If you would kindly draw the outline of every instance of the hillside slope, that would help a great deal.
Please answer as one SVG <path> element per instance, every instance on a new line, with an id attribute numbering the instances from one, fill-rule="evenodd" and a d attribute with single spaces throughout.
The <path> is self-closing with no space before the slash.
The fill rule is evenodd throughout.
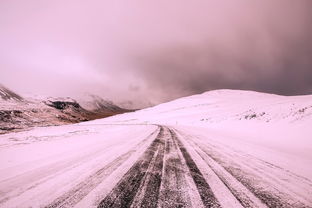
<path id="1" fill-rule="evenodd" d="M 2 100 L 9 101 L 23 101 L 23 98 L 17 94 L 3 86 L 3 85 L 0 84 L 0 102 L 1 100 L 4 101 Z"/>
<path id="2" fill-rule="evenodd" d="M 112 103 L 107 106 L 108 101 L 97 99 L 90 100 L 87 102 L 91 105 L 97 104 L 97 108 L 86 109 L 80 105 L 77 101 L 70 98 L 54 98 L 50 97 L 46 98 L 24 98 L 3 86 L 0 84 L 0 134 L 15 130 L 20 130 L 31 127 L 40 126 L 60 125 L 80 122 L 103 118 L 121 113 L 128 112 L 128 110 L 120 108 Z"/>
<path id="3" fill-rule="evenodd" d="M 178 124 L 206 125 L 231 123 L 248 121 L 248 123 L 276 123 L 280 122 L 285 123 L 308 123 L 312 122 L 312 95 L 300 96 L 282 96 L 271 94 L 262 93 L 250 91 L 232 90 L 216 90 L 201 94 L 182 98 L 166 103 L 161 104 L 157 106 L 138 111 L 134 114 L 131 114 L 132 121 L 145 121 L 159 123 Z M 110 119 L 111 120 L 118 120 L 126 117 L 123 116 L 117 116 Z"/>

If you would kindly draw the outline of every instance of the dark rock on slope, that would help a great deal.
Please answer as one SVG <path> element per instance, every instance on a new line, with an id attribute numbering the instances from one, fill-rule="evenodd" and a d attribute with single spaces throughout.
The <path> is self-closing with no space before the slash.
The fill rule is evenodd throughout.
<path id="1" fill-rule="evenodd" d="M 113 103 L 99 98 L 89 101 L 88 105 L 93 107 L 88 109 L 84 108 L 75 100 L 68 98 L 51 98 L 44 100 L 33 99 L 28 101 L 12 91 L 0 85 L 0 134 L 15 130 L 20 130 L 32 127 L 41 126 L 59 125 L 75 123 L 97 119 L 106 117 L 130 111 L 129 110 L 123 109 L 113 104 Z"/>

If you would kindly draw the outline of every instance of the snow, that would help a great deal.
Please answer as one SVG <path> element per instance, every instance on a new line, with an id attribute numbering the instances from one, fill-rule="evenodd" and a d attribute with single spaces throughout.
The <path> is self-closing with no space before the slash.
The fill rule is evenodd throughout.
<path id="1" fill-rule="evenodd" d="M 224 168 L 239 168 L 248 172 L 247 176 L 261 179 L 257 186 L 261 188 L 265 187 L 273 193 L 277 190 L 290 197 L 289 201 L 297 198 L 303 203 L 310 203 L 309 198 L 312 191 L 311 187 L 312 175 L 312 128 L 312 96 L 282 96 L 249 91 L 229 90 L 218 90 L 179 99 L 153 107 L 134 112 L 121 114 L 107 118 L 77 124 L 54 127 L 40 127 L 27 131 L 0 135 L 0 207 L 40 207 L 49 205 L 61 197 L 66 197 L 74 187 L 84 187 L 80 194 L 81 199 L 74 201 L 76 207 L 95 207 L 118 182 L 156 137 L 157 125 L 165 125 L 176 131 L 196 163 L 222 204 L 234 204 L 238 203 L 230 191 L 223 185 L 224 181 L 251 198 L 255 198 L 245 187 L 225 171 Z M 206 150 L 211 150 L 211 159 L 203 154 Z M 222 158 L 222 163 L 217 164 L 213 157 Z M 109 167 L 103 172 L 97 172 L 104 167 Z M 254 199 L 254 203 L 259 205 L 263 203 Z M 70 203 L 63 207 L 72 207 Z M 238 204 L 231 207 L 239 207 L 242 205 Z M 181 152 L 176 152 L 181 157 Z"/>
<path id="2" fill-rule="evenodd" d="M 253 123 L 258 121 L 263 122 L 272 122 L 295 123 L 298 121 L 307 120 L 307 122 L 311 122 L 312 114 L 312 96 L 299 96 L 287 97 L 254 92 L 226 90 L 221 90 L 217 91 L 214 91 L 179 99 L 168 103 L 161 104 L 157 106 L 139 111 L 134 114 L 131 114 L 131 118 L 141 121 L 146 118 L 150 122 L 164 122 L 173 124 L 176 122 L 187 124 L 202 125 L 206 123 L 211 124 L 230 121 L 245 120 L 249 120 Z M 118 116 L 110 118 L 112 121 L 120 119 Z"/>
<path id="3" fill-rule="evenodd" d="M 55 127 L 44 127 L 35 129 L 29 132 L 12 133 L 0 136 L 1 145 L 0 148 L 0 179 L 1 177 L 0 189 L 2 193 L 0 201 L 7 197 L 18 196 L 2 204 L 1 207 L 7 207 L 34 206 L 32 199 L 35 199 L 39 204 L 44 202 L 51 201 L 61 192 L 65 190 L 64 186 L 73 186 L 82 178 L 96 171 L 99 167 L 103 167 L 119 156 L 130 150 L 142 140 L 147 137 L 157 128 L 153 126 L 133 126 L 129 129 L 128 126 L 104 125 L 85 125 L 71 125 Z M 32 193 L 26 190 L 32 186 L 36 186 Z M 68 178 L 77 179 L 69 182 Z M 127 137 L 123 134 L 119 132 L 125 132 Z M 55 193 L 55 189 L 60 191 Z"/>
<path id="4" fill-rule="evenodd" d="M 192 134 L 199 133 L 205 138 L 209 135 L 227 144 L 244 143 L 244 151 L 253 152 L 260 149 L 268 149 L 273 151 L 273 155 L 267 156 L 268 159 L 276 159 L 275 163 L 279 164 L 282 163 L 284 167 L 291 170 L 312 180 L 312 160 L 312 141 L 311 137 L 312 133 L 312 95 L 300 96 L 282 96 L 251 91 L 231 90 L 216 90 L 201 94 L 183 98 L 133 113 L 124 114 L 111 117 L 104 120 L 100 120 L 95 122 L 136 123 L 151 123 L 168 125 L 191 132 Z M 264 156 L 268 154 L 268 150 L 262 150 L 256 156 Z M 277 160 L 276 158 L 284 158 L 286 159 Z"/>

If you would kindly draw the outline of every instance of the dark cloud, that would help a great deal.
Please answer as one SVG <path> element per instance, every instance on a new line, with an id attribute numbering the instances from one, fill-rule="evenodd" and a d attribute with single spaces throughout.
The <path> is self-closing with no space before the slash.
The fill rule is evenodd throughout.
<path id="1" fill-rule="evenodd" d="M 263 0 L 259 1 L 239 0 L 228 2 L 209 0 L 188 1 L 184 0 L 168 0 L 148 1 L 142 0 L 106 1 L 94 0 L 90 1 L 76 0 L 43 2 L 38 0 L 20 1 L 3 0 L 0 4 L 0 82 L 19 92 L 31 92 L 62 96 L 81 95 L 87 93 L 94 93 L 121 103 L 138 107 L 155 104 L 179 97 L 209 90 L 224 88 L 253 90 L 287 95 L 312 94 L 312 0 Z"/>
<path id="2" fill-rule="evenodd" d="M 308 42 L 307 45 L 299 48 L 291 44 L 284 47 L 283 51 L 275 55 L 267 54 L 263 58 L 256 47 L 244 52 L 239 50 L 234 54 L 228 53 L 226 48 L 212 48 L 210 47 L 201 49 L 201 45 L 197 48 L 181 48 L 169 49 L 138 58 L 136 63 L 138 67 L 136 71 L 138 75 L 143 77 L 151 88 L 155 88 L 172 93 L 168 94 L 169 98 L 175 95 L 174 92 L 186 94 L 192 94 L 214 89 L 226 88 L 233 89 L 245 89 L 261 91 L 286 95 L 307 94 L 312 93 L 312 70 L 311 47 Z"/>
<path id="3" fill-rule="evenodd" d="M 225 37 L 215 40 L 208 37 L 199 43 L 173 45 L 165 46 L 161 49 L 142 53 L 135 58 L 133 63 L 136 67 L 136 73 L 144 78 L 151 89 L 158 89 L 164 92 L 164 99 L 171 99 L 179 95 L 188 95 L 221 88 L 254 90 L 285 95 L 289 95 L 312 94 L 312 88 L 312 9 L 312 2 L 301 1 L 293 8 L 289 8 L 295 5 L 288 5 L 284 12 L 280 4 L 275 5 L 273 4 L 265 3 L 258 9 L 263 12 L 256 15 L 246 16 L 246 18 L 254 18 L 259 20 L 256 26 L 240 22 L 232 27 L 236 28 Z M 265 14 L 266 10 L 274 11 L 274 13 Z M 221 32 L 220 31 L 211 31 L 212 34 Z"/>

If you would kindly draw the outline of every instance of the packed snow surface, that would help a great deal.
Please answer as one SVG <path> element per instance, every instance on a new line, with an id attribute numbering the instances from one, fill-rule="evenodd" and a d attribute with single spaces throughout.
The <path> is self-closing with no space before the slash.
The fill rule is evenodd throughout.
<path id="1" fill-rule="evenodd" d="M 0 207 L 290 207 L 312 207 L 312 143 L 311 139 L 312 109 L 312 96 L 296 96 L 288 97 L 249 91 L 227 90 L 218 90 L 183 98 L 139 111 L 73 125 L 35 128 L 28 131 L 0 135 Z"/>

